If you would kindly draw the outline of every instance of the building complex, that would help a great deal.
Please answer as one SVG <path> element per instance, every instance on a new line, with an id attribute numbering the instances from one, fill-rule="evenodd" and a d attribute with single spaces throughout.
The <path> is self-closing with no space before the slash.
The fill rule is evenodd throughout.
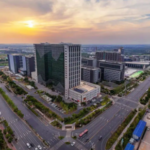
<path id="1" fill-rule="evenodd" d="M 35 72 L 35 61 L 34 56 L 25 56 L 18 54 L 8 54 L 7 57 L 8 55 L 9 70 L 16 74 L 19 73 L 22 75 L 24 75 L 30 77 L 31 77 L 31 74 L 34 70 Z"/>
<path id="2" fill-rule="evenodd" d="M 125 66 L 125 64 L 121 62 L 120 63 L 118 62 L 112 62 L 103 60 L 99 60 L 98 62 L 98 66 L 101 70 L 101 78 L 102 80 L 113 81 L 120 81 L 124 80 Z"/>
<path id="3" fill-rule="evenodd" d="M 35 44 L 35 51 L 36 63 L 37 82 L 44 85 L 53 84 L 54 88 L 65 96 L 66 99 L 71 99 L 80 102 L 81 102 L 84 98 L 85 102 L 92 99 L 93 97 L 94 96 L 95 97 L 99 96 L 100 92 L 100 87 L 98 86 L 96 87 L 92 84 L 84 83 L 85 86 L 81 86 L 83 85 L 81 81 L 81 46 L 77 44 L 67 44 L 61 43 L 63 44 L 56 44 L 43 43 L 39 44 Z M 95 95 L 92 96 L 89 98 L 87 98 L 90 91 L 95 91 Z M 92 88 L 90 89 L 92 90 L 87 90 L 83 88 L 87 86 L 86 85 Z M 83 95 L 82 90 L 84 91 L 84 97 Z M 92 87 L 95 87 L 94 90 Z M 74 94 L 72 94 L 73 92 L 74 90 Z"/>
<path id="4" fill-rule="evenodd" d="M 123 62 L 124 60 L 124 51 L 121 47 L 120 49 L 116 49 L 113 51 L 100 51 L 96 52 L 95 56 L 97 60 L 104 60 L 108 61 Z"/>

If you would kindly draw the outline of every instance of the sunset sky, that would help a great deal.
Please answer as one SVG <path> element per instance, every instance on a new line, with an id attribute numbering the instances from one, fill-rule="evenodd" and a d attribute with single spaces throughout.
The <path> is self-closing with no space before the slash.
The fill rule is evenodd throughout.
<path id="1" fill-rule="evenodd" d="M 0 0 L 0 4 L 1 8 L 0 13 L 0 43 L 30 43 L 49 42 L 51 43 L 68 42 L 84 44 L 150 44 L 150 0 Z"/>

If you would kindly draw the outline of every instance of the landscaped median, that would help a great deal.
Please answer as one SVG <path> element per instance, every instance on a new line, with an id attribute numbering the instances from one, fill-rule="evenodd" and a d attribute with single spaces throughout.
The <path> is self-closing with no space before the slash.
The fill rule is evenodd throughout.
<path id="1" fill-rule="evenodd" d="M 150 98 L 150 87 L 147 92 L 141 97 L 140 102 L 141 104 L 146 105 Z"/>
<path id="2" fill-rule="evenodd" d="M 126 132 L 118 143 L 116 147 L 115 146 L 115 150 L 119 150 L 124 149 L 127 144 L 132 136 L 132 134 L 138 123 L 142 118 L 146 111 L 146 109 L 142 110 L 141 110 L 136 117 L 130 126 L 127 130 Z M 124 142 L 123 141 L 122 145 L 121 147 L 121 142 L 122 138 Z"/>
<path id="3" fill-rule="evenodd" d="M 28 95 L 24 101 L 25 101 L 28 106 L 34 110 L 35 110 L 35 108 L 42 112 L 45 116 L 52 120 L 57 118 L 58 120 L 63 121 L 63 119 L 55 113 L 52 111 L 47 107 L 37 100 L 32 96 Z"/>
<path id="4" fill-rule="evenodd" d="M 18 95 L 25 95 L 28 93 L 26 91 L 19 86 L 13 81 L 9 78 L 8 77 L 7 82 L 11 88 L 14 93 Z"/>
<path id="5" fill-rule="evenodd" d="M 78 128 L 84 126 L 82 125 L 87 125 L 89 123 L 98 116 L 102 113 L 108 108 L 112 105 L 112 102 L 108 102 L 108 104 L 106 104 L 103 108 L 99 109 L 96 110 L 84 118 L 79 121 L 76 122 L 75 126 Z"/>
<path id="6" fill-rule="evenodd" d="M 135 115 L 136 114 L 136 110 L 132 111 L 124 121 L 119 127 L 116 132 L 113 133 L 109 139 L 106 144 L 106 149 L 110 149 L 116 141 L 125 128 L 130 122 Z"/>
<path id="7" fill-rule="evenodd" d="M 23 115 L 22 113 L 17 107 L 14 103 L 5 93 L 2 89 L 1 87 L 0 89 L 0 93 L 6 101 L 8 104 L 17 115 L 22 118 L 24 117 L 24 113 Z"/>
<path id="8" fill-rule="evenodd" d="M 52 122 L 51 125 L 57 128 L 62 129 L 62 126 L 59 122 L 55 120 L 55 121 Z"/>
<path id="9" fill-rule="evenodd" d="M 3 124 L 0 124 L 0 149 L 3 150 L 12 150 L 9 148 L 13 146 L 10 145 L 11 142 L 12 144 L 12 142 L 15 137 L 13 131 L 9 125 L 8 124 L 6 120 L 5 120 L 1 122 Z"/>
<path id="10" fill-rule="evenodd" d="M 5 120 L 4 119 L 3 123 L 5 127 L 5 128 L 3 132 L 9 144 L 10 143 L 11 143 L 15 137 L 14 133 L 10 126 L 9 126 L 7 121 Z"/>
<path id="11" fill-rule="evenodd" d="M 12 81 L 10 77 L 6 75 L 1 71 L 0 72 L 0 76 L 3 80 L 4 81 L 6 82 L 6 88 L 10 91 L 12 90 L 15 94 L 20 95 L 25 95 L 28 93 L 26 91 L 19 86 L 13 81 Z M 9 87 L 11 87 L 11 90 L 10 89 Z"/>

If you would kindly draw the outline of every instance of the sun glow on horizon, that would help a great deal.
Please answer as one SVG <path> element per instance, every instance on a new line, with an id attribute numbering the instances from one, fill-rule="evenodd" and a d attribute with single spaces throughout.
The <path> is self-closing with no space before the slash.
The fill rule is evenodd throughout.
<path id="1" fill-rule="evenodd" d="M 29 28 L 33 28 L 34 26 L 34 22 L 32 21 L 27 21 L 26 23 Z"/>

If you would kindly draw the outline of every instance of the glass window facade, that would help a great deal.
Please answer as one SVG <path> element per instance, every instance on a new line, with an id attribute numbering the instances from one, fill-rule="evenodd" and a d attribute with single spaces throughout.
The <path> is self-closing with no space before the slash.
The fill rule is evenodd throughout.
<path id="1" fill-rule="evenodd" d="M 35 46 L 36 54 L 37 72 L 38 78 L 38 82 L 42 84 L 47 85 L 48 85 L 51 81 L 56 88 L 57 89 L 58 87 L 58 90 L 64 92 L 64 46 L 62 45 L 42 45 L 38 44 L 36 45 Z"/>

